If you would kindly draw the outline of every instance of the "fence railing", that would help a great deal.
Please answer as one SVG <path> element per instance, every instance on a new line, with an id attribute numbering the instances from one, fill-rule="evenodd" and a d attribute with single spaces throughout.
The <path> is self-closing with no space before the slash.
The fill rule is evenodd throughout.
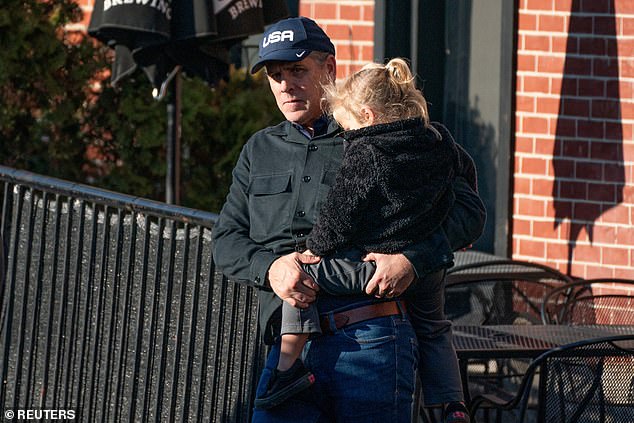
<path id="1" fill-rule="evenodd" d="M 254 288 L 230 282 L 215 270 L 211 252 L 211 231 L 217 215 L 115 193 L 0 166 L 1 229 L 6 249 L 6 274 L 0 290 L 0 409 L 73 409 L 79 421 L 189 421 L 248 422 L 254 388 L 264 357 L 257 326 L 257 300 Z"/>

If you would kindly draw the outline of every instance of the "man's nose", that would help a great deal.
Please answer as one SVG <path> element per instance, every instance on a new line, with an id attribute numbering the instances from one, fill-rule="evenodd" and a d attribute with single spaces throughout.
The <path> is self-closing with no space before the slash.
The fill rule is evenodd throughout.
<path id="1" fill-rule="evenodd" d="M 288 92 L 288 91 L 292 90 L 293 84 L 290 78 L 288 77 L 282 77 L 282 79 L 280 81 L 281 90 L 284 92 Z"/>

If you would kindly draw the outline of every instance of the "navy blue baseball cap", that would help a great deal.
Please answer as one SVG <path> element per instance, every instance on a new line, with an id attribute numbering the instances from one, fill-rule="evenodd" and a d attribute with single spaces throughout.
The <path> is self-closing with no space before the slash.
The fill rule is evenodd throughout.
<path id="1" fill-rule="evenodd" d="M 335 55 L 335 49 L 330 39 L 322 29 L 311 19 L 304 17 L 297 17 L 282 20 L 272 25 L 265 31 L 259 47 L 258 59 L 251 69 L 251 73 L 255 73 L 259 70 L 269 61 L 278 61 L 293 62 L 303 60 L 313 51 L 326 52 Z"/>

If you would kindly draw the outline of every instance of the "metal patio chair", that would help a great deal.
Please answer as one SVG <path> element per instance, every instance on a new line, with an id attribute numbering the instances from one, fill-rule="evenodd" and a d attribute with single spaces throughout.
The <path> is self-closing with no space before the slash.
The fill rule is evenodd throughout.
<path id="1" fill-rule="evenodd" d="M 473 421 L 480 416 L 484 406 L 513 411 L 514 421 L 525 422 L 529 414 L 528 400 L 533 389 L 537 386 L 538 392 L 538 405 L 535 420 L 541 423 L 596 422 L 634 422 L 634 335 L 626 335 L 591 339 L 554 348 L 543 354 L 531 362 L 521 382 L 517 392 L 511 399 L 504 399 L 492 394 L 486 394 L 475 397 L 471 403 L 471 413 Z"/>
<path id="2" fill-rule="evenodd" d="M 579 280 L 567 286 L 561 287 L 550 292 L 544 299 L 541 312 L 542 321 L 547 324 L 591 325 L 596 324 L 634 325 L 634 280 L 608 278 L 600 279 Z"/>
<path id="3" fill-rule="evenodd" d="M 509 259 L 462 265 L 448 270 L 445 294 L 445 311 L 448 317 L 454 324 L 467 325 L 516 324 L 541 324 L 540 316 L 542 299 L 554 289 L 573 282 L 572 279 L 555 269 L 541 264 Z"/>
<path id="4" fill-rule="evenodd" d="M 448 272 L 445 294 L 445 315 L 457 325 L 487 326 L 492 325 L 542 324 L 540 315 L 542 299 L 553 290 L 572 283 L 572 279 L 555 269 L 541 264 L 509 259 L 498 259 L 477 263 L 471 263 L 451 268 Z M 508 396 L 516 390 L 529 363 L 528 359 L 493 359 L 471 360 L 467 363 L 462 362 L 462 371 L 468 371 L 470 395 L 492 393 Z M 503 421 L 503 413 L 497 413 L 497 421 Z"/>

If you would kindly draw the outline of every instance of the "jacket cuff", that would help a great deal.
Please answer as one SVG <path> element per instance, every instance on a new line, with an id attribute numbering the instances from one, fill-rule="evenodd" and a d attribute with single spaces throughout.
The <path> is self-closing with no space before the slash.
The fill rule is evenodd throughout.
<path id="1" fill-rule="evenodd" d="M 264 250 L 257 253 L 252 257 L 250 269 L 250 278 L 256 285 L 261 287 L 268 286 L 267 279 L 268 271 L 271 265 L 276 259 L 280 257 L 279 255 L 273 253 L 273 252 Z"/>
<path id="2" fill-rule="evenodd" d="M 403 255 L 410 261 L 418 279 L 422 278 L 428 274 L 453 265 L 453 254 L 447 238 L 443 230 L 439 228 L 422 241 L 412 245 L 403 251 Z"/>

